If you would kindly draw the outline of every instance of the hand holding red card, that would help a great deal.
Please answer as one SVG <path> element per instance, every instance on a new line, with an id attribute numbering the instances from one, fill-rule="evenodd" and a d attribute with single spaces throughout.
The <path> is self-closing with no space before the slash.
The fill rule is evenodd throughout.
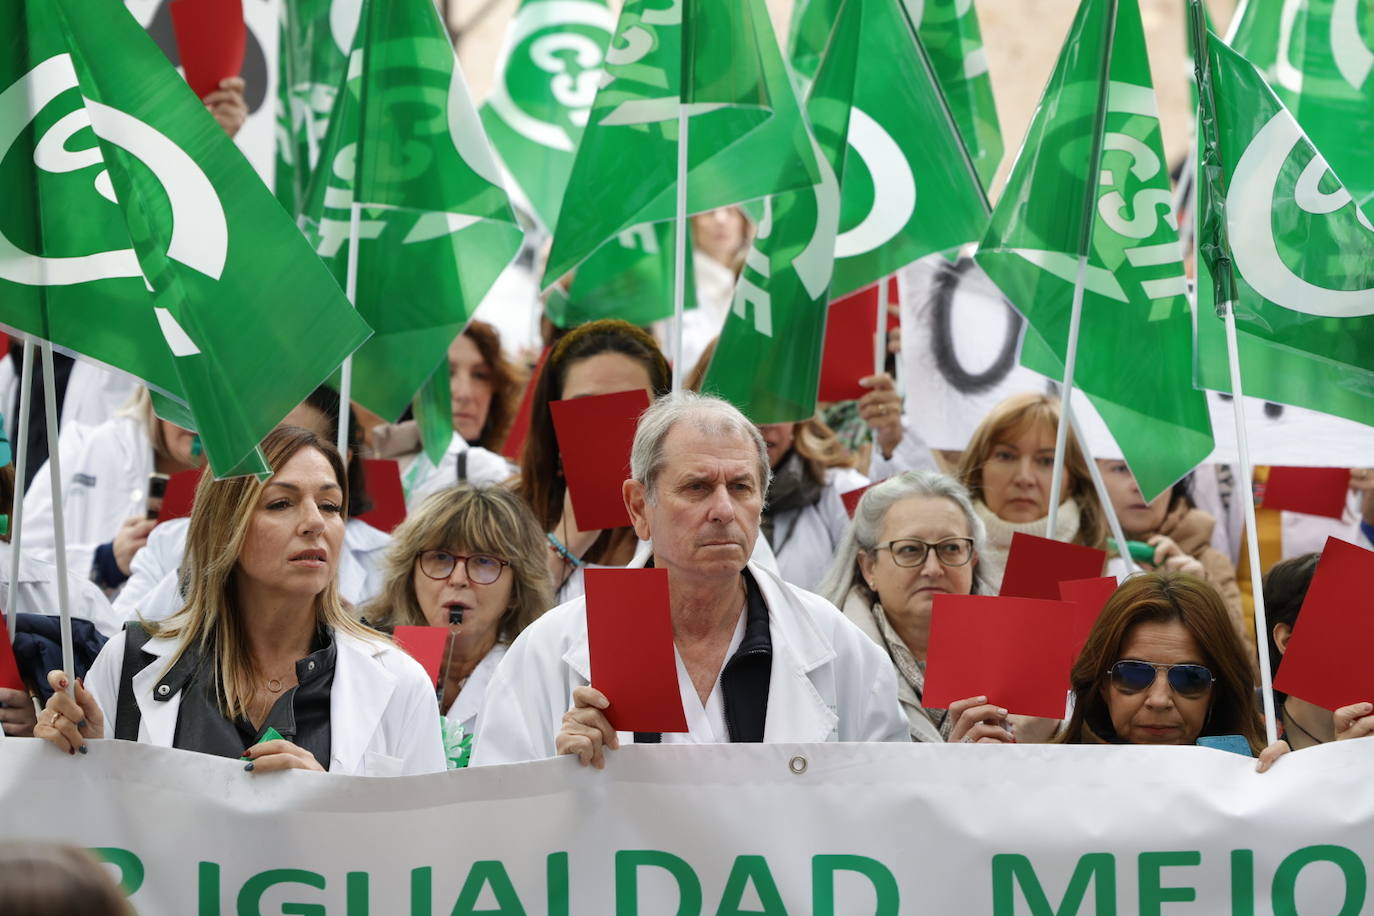
<path id="1" fill-rule="evenodd" d="M 1369 665 L 1370 649 L 1374 641 L 1374 553 L 1336 538 L 1329 538 L 1320 558 L 1274 682 L 1275 689 L 1330 710 L 1355 703 L 1374 701 L 1374 669 Z"/>
<path id="2" fill-rule="evenodd" d="M 638 418 L 649 405 L 648 395 L 642 390 L 556 401 L 549 404 L 561 456 L 564 476 L 570 493 L 579 532 L 627 526 L 630 522 L 622 492 L 622 485 L 629 476 L 629 459 Z"/>
<path id="3" fill-rule="evenodd" d="M 367 483 L 367 493 L 373 504 L 373 508 L 357 517 L 375 528 L 389 533 L 405 519 L 407 513 L 399 466 L 395 460 L 364 459 L 364 467 Z"/>
<path id="4" fill-rule="evenodd" d="M 589 568 L 585 572 L 587 625 L 592 685 L 607 697 L 610 704 L 604 713 L 618 731 L 659 732 L 683 732 L 688 731 L 678 682 L 666 570 Z"/>
<path id="5" fill-rule="evenodd" d="M 940 594 L 934 600 L 922 705 L 932 709 L 947 709 L 952 702 L 980 695 L 1018 715 L 1058 719 L 1064 716 L 1074 655 L 1072 643 L 1077 623 L 1078 606 L 1067 602 L 990 596 Z"/>
<path id="6" fill-rule="evenodd" d="M 1060 597 L 1059 582 L 1100 577 L 1106 562 L 1106 552 L 1092 547 L 1047 539 L 1017 532 L 1013 535 L 1000 593 L 1003 596 L 1056 600 Z"/>
<path id="7" fill-rule="evenodd" d="M 403 650 L 422 665 L 436 686 L 440 675 L 440 669 L 450 634 L 449 626 L 397 626 L 393 633 L 393 638 Z"/>
<path id="8" fill-rule="evenodd" d="M 218 88 L 222 79 L 240 75 L 245 55 L 246 37 L 242 0 L 172 0 L 170 11 L 179 54 L 188 83 L 199 98 L 203 98 Z"/>
<path id="9" fill-rule="evenodd" d="M 1349 495 L 1351 476 L 1349 468 L 1271 467 L 1264 487 L 1263 508 L 1291 511 L 1339 519 L 1343 517 Z"/>

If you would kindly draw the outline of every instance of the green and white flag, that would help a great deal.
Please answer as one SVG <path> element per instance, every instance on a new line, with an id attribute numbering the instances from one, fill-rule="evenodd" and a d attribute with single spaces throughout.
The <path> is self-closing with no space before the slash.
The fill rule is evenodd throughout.
<path id="1" fill-rule="evenodd" d="M 1063 379 L 1072 301 L 1082 255 L 1084 288 L 1074 385 L 1088 394 L 1115 438 L 1147 498 L 1157 495 L 1207 457 L 1214 447 L 1205 395 L 1192 387 L 1193 322 L 1144 35 L 1136 0 L 1083 0 L 975 260 L 1028 321 L 1021 358 L 1024 366 L 1055 379 Z"/>
<path id="2" fill-rule="evenodd" d="M 973 0 L 906 0 L 905 4 L 917 31 L 984 188 L 990 184 L 1002 159 L 1004 149 L 978 16 Z M 789 62 L 803 83 L 814 78 L 842 0 L 799 0 L 794 9 L 789 36 Z"/>
<path id="3" fill-rule="evenodd" d="M 574 273 L 568 290 L 556 285 L 549 291 L 545 303 L 545 313 L 553 324 L 561 328 L 570 328 L 592 320 L 617 318 L 643 327 L 670 317 L 674 314 L 673 292 L 675 257 L 675 221 L 634 226 L 609 241 L 584 261 Z M 693 265 L 693 249 L 690 244 L 686 250 L 685 292 L 684 300 L 688 309 L 695 307 L 696 299 Z"/>
<path id="4" fill-rule="evenodd" d="M 851 113 L 851 104 L 865 25 L 863 11 L 899 0 L 842 0 L 826 55 L 812 85 L 807 111 L 816 137 L 816 154 L 823 178 L 819 185 L 769 197 L 735 291 L 733 302 L 701 389 L 729 400 L 757 424 L 799 421 L 814 416 L 840 209 L 840 192 Z"/>
<path id="5" fill-rule="evenodd" d="M 445 366 L 446 352 L 499 275 L 514 258 L 523 239 L 445 29 L 431 0 L 365 0 L 344 84 L 340 88 L 304 216 L 306 233 L 341 284 L 348 288 L 351 218 L 356 212 L 358 233 L 354 305 L 376 333 L 353 359 L 352 398 L 388 420 L 395 420 L 432 374 Z"/>
<path id="6" fill-rule="evenodd" d="M 343 78 L 359 19 L 361 0 L 292 0 L 280 3 L 275 188 L 278 199 L 292 215 L 300 214 L 327 130 L 337 90 Z"/>
<path id="7" fill-rule="evenodd" d="M 687 211 L 696 213 L 815 184 L 819 178 L 813 151 L 774 38 L 763 0 L 680 0 L 667 8 L 642 0 L 627 0 L 606 58 L 606 71 L 573 166 L 542 284 L 547 289 L 609 240 L 636 226 L 675 219 L 679 114 L 685 104 L 689 116 Z"/>
<path id="8" fill-rule="evenodd" d="M 1229 45 L 1260 70 L 1279 99 L 1345 183 L 1346 188 L 1369 217 L 1374 217 L 1374 98 L 1374 4 L 1366 0 L 1246 0 L 1238 10 Z"/>
<path id="9" fill-rule="evenodd" d="M 0 8 L 0 235 L 0 322 L 139 377 L 164 396 L 159 402 L 166 418 L 199 431 L 215 475 L 263 470 L 256 444 L 368 336 L 368 330 L 245 159 L 119 0 L 13 0 Z"/>
<path id="10" fill-rule="evenodd" d="M 572 169 L 576 148 L 586 125 L 601 77 L 614 19 L 605 0 L 522 0 L 507 30 L 492 89 L 479 113 L 496 152 L 538 222 L 550 232 L 557 224 L 559 210 Z"/>
<path id="11" fill-rule="evenodd" d="M 1223 323 L 1216 318 L 1212 304 L 1234 302 L 1244 394 L 1307 408 L 1374 425 L 1374 228 L 1332 166 L 1252 65 L 1211 34 L 1198 52 L 1201 95 L 1198 188 L 1198 382 L 1208 389 L 1231 390 Z"/>

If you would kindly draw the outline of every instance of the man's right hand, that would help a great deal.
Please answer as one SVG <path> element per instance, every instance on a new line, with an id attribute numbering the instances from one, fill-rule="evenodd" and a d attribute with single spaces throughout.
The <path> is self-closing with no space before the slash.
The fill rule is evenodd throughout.
<path id="1" fill-rule="evenodd" d="M 556 753 L 560 755 L 576 755 L 581 764 L 603 769 L 605 765 L 604 749 L 618 749 L 619 743 L 616 731 L 604 714 L 604 710 L 609 706 L 609 701 L 601 692 L 590 686 L 582 686 L 574 689 L 572 696 L 574 706 L 565 713 L 562 726 L 555 738 Z"/>

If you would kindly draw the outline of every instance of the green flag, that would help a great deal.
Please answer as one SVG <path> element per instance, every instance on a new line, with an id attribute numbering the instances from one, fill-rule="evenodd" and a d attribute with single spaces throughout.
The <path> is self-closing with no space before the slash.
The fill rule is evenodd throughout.
<path id="1" fill-rule="evenodd" d="M 493 147 L 539 222 L 550 231 L 557 223 L 559 210 L 572 168 L 575 151 L 589 115 L 603 70 L 603 60 L 615 20 L 604 0 L 522 0 L 507 30 L 492 89 L 480 113 Z"/>
<path id="2" fill-rule="evenodd" d="M 842 0 L 828 49 L 813 83 L 807 111 L 817 138 L 817 158 L 823 179 L 817 186 L 780 194 L 768 199 L 702 388 L 735 403 L 755 424 L 798 421 L 814 416 L 830 286 L 835 267 L 833 256 L 839 223 L 840 191 L 853 94 L 864 30 L 864 9 L 872 10 L 898 0 Z"/>
<path id="3" fill-rule="evenodd" d="M 1229 45 L 1262 72 L 1278 98 L 1325 157 L 1366 214 L 1374 217 L 1374 88 L 1374 5 L 1367 0 L 1247 0 L 1239 11 Z"/>
<path id="4" fill-rule="evenodd" d="M 0 226 L 0 322 L 134 374 L 167 397 L 159 402 L 172 420 L 199 431 L 215 474 L 264 469 L 255 459 L 257 442 L 368 336 L 368 331 L 257 175 L 121 2 L 112 0 L 14 0 L 0 12 Z"/>
<path id="5" fill-rule="evenodd" d="M 348 286 L 351 220 L 356 215 L 358 234 L 354 304 L 376 334 L 353 358 L 352 397 L 387 420 L 396 420 L 444 358 L 449 347 L 500 273 L 517 254 L 522 237 L 444 27 L 431 0 L 365 0 L 345 82 L 340 88 L 304 217 L 306 232 L 342 285 Z"/>
<path id="6" fill-rule="evenodd" d="M 1234 302 L 1243 386 L 1247 395 L 1308 408 L 1374 425 L 1374 229 L 1334 169 L 1251 64 L 1213 36 L 1206 36 L 1206 48 L 1197 51 L 1201 104 L 1199 150 L 1198 380 L 1206 389 L 1231 390 L 1223 323 L 1216 318 L 1212 304 Z"/>
<path id="7" fill-rule="evenodd" d="M 683 0 L 666 9 L 643 0 L 627 0 L 606 59 L 606 71 L 573 166 L 542 285 L 547 288 L 615 236 L 641 224 L 673 219 L 676 215 L 677 160 L 679 113 L 685 103 L 689 116 L 687 209 L 691 214 L 817 183 L 818 175 L 814 156 L 761 0 Z"/>
<path id="8" fill-rule="evenodd" d="M 907 8 L 983 186 L 989 186 L 1002 159 L 1004 148 L 977 13 L 972 0 L 905 0 Z M 814 78 L 842 0 L 800 0 L 795 6 L 789 35 L 789 61 L 803 84 Z"/>
<path id="9" fill-rule="evenodd" d="M 328 125 L 336 91 L 342 80 L 358 22 L 360 0 L 293 0 L 281 4 L 278 57 L 277 137 L 276 149 L 275 188 L 279 202 L 294 216 L 301 212 Z"/>
<path id="10" fill-rule="evenodd" d="M 587 258 L 574 272 L 568 291 L 556 286 L 549 291 L 544 312 L 557 327 L 570 328 L 589 321 L 606 318 L 618 318 L 643 327 L 670 317 L 674 310 L 673 295 L 675 236 L 675 222 L 638 225 L 620 233 Z M 684 299 L 688 309 L 695 307 L 696 297 L 692 262 L 694 249 L 689 245 L 686 250 L 687 260 Z"/>
<path id="11" fill-rule="evenodd" d="M 1113 434 L 1147 498 L 1153 497 L 1201 462 L 1214 448 L 1205 396 L 1192 387 L 1192 320 L 1169 180 L 1139 10 L 1135 0 L 1083 0 L 975 259 L 1028 321 L 1021 360 L 1026 367 L 1055 379 L 1063 379 L 1072 302 L 1081 256 L 1086 256 L 1081 322 L 1074 384 L 1088 394 Z"/>

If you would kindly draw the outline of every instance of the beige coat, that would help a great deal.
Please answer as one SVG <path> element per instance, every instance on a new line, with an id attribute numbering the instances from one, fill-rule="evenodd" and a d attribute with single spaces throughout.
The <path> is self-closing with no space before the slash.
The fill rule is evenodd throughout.
<path id="1" fill-rule="evenodd" d="M 893 662 L 897 686 L 897 697 L 903 712 L 908 719 L 911 741 L 942 743 L 944 739 L 925 711 L 914 689 Z M 853 588 L 847 596 L 842 610 L 847 618 L 852 622 L 890 657 L 888 647 L 874 619 L 870 604 L 859 588 Z"/>
<path id="2" fill-rule="evenodd" d="M 1181 503 L 1168 513 L 1157 532 L 1174 540 L 1185 553 L 1199 561 L 1204 569 L 1204 577 L 1220 594 L 1239 632 L 1247 637 L 1240 591 L 1234 566 L 1227 556 L 1211 545 L 1211 538 L 1215 523 L 1213 517 L 1202 510 Z"/>

